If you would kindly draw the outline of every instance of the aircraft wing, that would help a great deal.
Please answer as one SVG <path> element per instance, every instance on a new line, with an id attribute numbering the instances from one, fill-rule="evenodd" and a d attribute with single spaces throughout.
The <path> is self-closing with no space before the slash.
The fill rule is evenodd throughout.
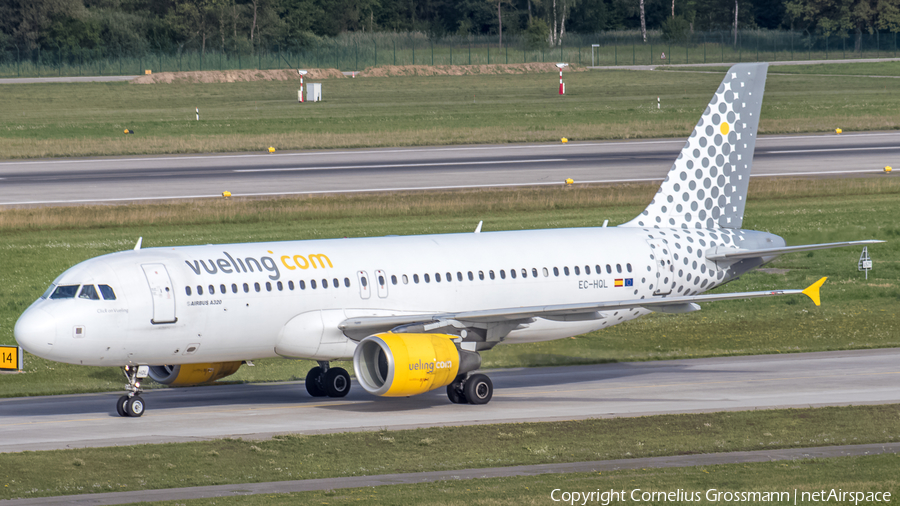
<path id="1" fill-rule="evenodd" d="M 402 325 L 435 323 L 448 321 L 477 324 L 510 322 L 538 317 L 552 320 L 567 321 L 598 319 L 603 317 L 602 312 L 641 307 L 652 311 L 678 313 L 699 310 L 698 302 L 706 302 L 801 294 L 807 295 L 816 305 L 820 305 L 819 289 L 827 278 L 823 278 L 803 290 L 796 289 L 731 293 L 723 294 L 709 294 L 673 297 L 667 296 L 651 298 L 601 302 L 506 308 L 472 311 L 416 314 L 397 316 L 363 316 L 345 319 L 337 327 L 351 339 L 360 340 L 374 333 L 385 332 Z"/>
<path id="2" fill-rule="evenodd" d="M 735 248 L 727 248 L 717 247 L 707 253 L 706 258 L 711 261 L 732 260 L 738 260 L 746 258 L 756 258 L 775 255 L 835 248 L 848 246 L 876 244 L 886 242 L 879 240 L 863 240 L 859 241 L 840 242 L 793 246 L 776 248 L 756 249 L 751 250 Z"/>

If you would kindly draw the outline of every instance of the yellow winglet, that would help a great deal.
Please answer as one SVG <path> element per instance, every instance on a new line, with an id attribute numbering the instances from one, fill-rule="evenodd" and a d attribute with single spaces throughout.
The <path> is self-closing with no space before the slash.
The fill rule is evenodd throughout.
<path id="1" fill-rule="evenodd" d="M 819 280 L 802 291 L 802 293 L 806 295 L 813 301 L 816 306 L 820 306 L 820 296 L 819 289 L 824 283 L 827 279 L 827 277 L 824 277 Z"/>

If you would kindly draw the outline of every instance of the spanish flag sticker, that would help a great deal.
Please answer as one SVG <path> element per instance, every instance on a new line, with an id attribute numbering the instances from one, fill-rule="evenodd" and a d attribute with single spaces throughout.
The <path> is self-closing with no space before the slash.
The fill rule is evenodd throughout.
<path id="1" fill-rule="evenodd" d="M 624 285 L 624 279 L 620 279 L 615 279 L 614 284 L 615 287 L 623 287 Z"/>

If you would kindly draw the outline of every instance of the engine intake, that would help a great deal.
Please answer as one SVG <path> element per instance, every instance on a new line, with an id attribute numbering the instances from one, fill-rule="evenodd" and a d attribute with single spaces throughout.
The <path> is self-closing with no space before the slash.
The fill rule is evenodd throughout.
<path id="1" fill-rule="evenodd" d="M 482 358 L 476 353 L 458 349 L 451 339 L 457 337 L 440 334 L 401 334 L 385 333 L 367 337 L 360 342 L 354 353 L 354 367 L 359 384 L 368 392 L 379 396 L 396 397 L 415 395 L 448 385 L 460 374 L 479 368 Z"/>
<path id="2" fill-rule="evenodd" d="M 233 374 L 238 370 L 243 362 L 237 361 L 235 362 L 209 363 L 174 365 L 150 366 L 149 371 L 150 378 L 159 383 L 171 386 L 189 386 L 210 383 Z"/>

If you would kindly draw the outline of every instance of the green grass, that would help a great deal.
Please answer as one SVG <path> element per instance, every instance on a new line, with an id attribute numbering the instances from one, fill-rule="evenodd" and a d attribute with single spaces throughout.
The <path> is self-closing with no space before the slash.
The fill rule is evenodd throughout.
<path id="1" fill-rule="evenodd" d="M 769 66 L 769 75 L 778 74 L 823 75 L 858 76 L 900 76 L 900 62 L 896 61 L 888 62 L 863 62 L 831 63 L 796 65 L 785 65 Z M 714 72 L 725 72 L 729 66 L 714 67 L 710 66 L 704 67 L 675 67 L 665 69 L 671 71 L 691 71 Z"/>
<path id="2" fill-rule="evenodd" d="M 296 104 L 297 82 L 144 85 L 121 83 L 91 83 L 4 85 L 0 98 L 0 158 L 264 150 L 269 146 L 288 149 L 553 141 L 565 136 L 573 140 L 687 136 L 722 78 L 716 73 L 612 71 L 567 73 L 567 96 L 558 96 L 556 74 L 450 76 L 336 79 L 323 81 L 324 103 Z M 759 133 L 830 131 L 839 126 L 846 131 L 899 128 L 900 109 L 896 88 L 884 80 L 796 75 L 772 75 L 768 80 Z M 200 107 L 202 121 L 194 121 L 194 107 Z M 900 69 L 900 63 L 885 63 L 885 69 Z M 136 135 L 123 135 L 124 128 L 135 130 Z M 662 109 L 656 109 L 656 97 L 661 97 Z M 849 70 L 860 64 L 845 64 Z"/>
<path id="3" fill-rule="evenodd" d="M 744 227 L 777 233 L 793 244 L 876 238 L 889 242 L 869 247 L 876 266 L 867 280 L 856 269 L 860 249 L 847 248 L 784 256 L 769 266 L 787 270 L 784 274 L 753 272 L 719 289 L 723 292 L 805 287 L 822 276 L 830 276 L 822 291 L 823 305 L 817 308 L 803 298 L 775 298 L 705 304 L 702 311 L 681 315 L 652 314 L 624 324 L 575 338 L 534 344 L 502 345 L 483 355 L 485 367 L 544 366 L 640 360 L 889 347 L 900 346 L 900 318 L 896 309 L 900 296 L 900 229 L 895 220 L 900 180 L 885 178 L 816 180 L 753 180 Z M 608 218 L 612 226 L 634 217 L 654 192 L 654 184 L 600 187 L 402 194 L 386 199 L 381 196 L 343 196 L 241 201 L 209 201 L 163 205 L 143 205 L 7 210 L 0 214 L 0 344 L 14 344 L 13 327 L 21 312 L 37 298 L 57 275 L 77 262 L 99 255 L 132 247 L 138 236 L 144 236 L 144 246 L 173 245 L 429 233 L 468 232 L 483 218 L 486 230 L 595 226 Z M 0 397 L 119 390 L 123 383 L 120 370 L 61 364 L 26 355 L 26 374 L 0 375 Z M 303 378 L 313 363 L 276 359 L 256 360 L 256 368 L 245 367 L 225 381 L 277 381 Z"/>
<path id="4" fill-rule="evenodd" d="M 231 439 L 202 442 L 0 454 L 0 499 L 240 483 L 462 469 L 783 448 L 895 442 L 900 440 L 900 405 L 866 406 L 673 415 L 615 419 L 434 428 L 384 432 L 364 432 L 321 435 L 284 435 L 260 442 Z"/>
<path id="5" fill-rule="evenodd" d="M 799 504 L 818 504 L 824 500 L 811 501 L 809 495 L 818 492 L 862 492 L 864 498 L 870 493 L 890 493 L 890 500 L 895 502 L 900 490 L 895 469 L 900 465 L 900 455 L 879 455 L 874 456 L 800 460 L 796 461 L 702 466 L 677 468 L 623 470 L 592 473 L 546 474 L 536 476 L 450 481 L 411 485 L 395 485 L 286 494 L 262 494 L 246 496 L 157 502 L 153 504 L 190 506 L 213 505 L 295 505 L 299 504 L 332 505 L 360 504 L 387 505 L 427 504 L 436 506 L 568 504 L 572 502 L 555 502 L 553 498 L 562 499 L 562 492 L 603 493 L 613 491 L 625 491 L 626 497 L 622 502 L 611 496 L 595 496 L 573 503 L 594 505 L 611 504 L 735 504 L 724 500 L 725 494 L 716 502 L 716 492 L 787 492 L 789 500 L 774 504 L 792 504 L 795 489 Z M 649 501 L 632 500 L 631 493 L 636 490 L 636 499 L 649 492 L 675 493 L 679 491 L 700 494 L 700 501 L 674 501 L 648 497 Z M 737 504 L 758 504 L 752 501 Z"/>

